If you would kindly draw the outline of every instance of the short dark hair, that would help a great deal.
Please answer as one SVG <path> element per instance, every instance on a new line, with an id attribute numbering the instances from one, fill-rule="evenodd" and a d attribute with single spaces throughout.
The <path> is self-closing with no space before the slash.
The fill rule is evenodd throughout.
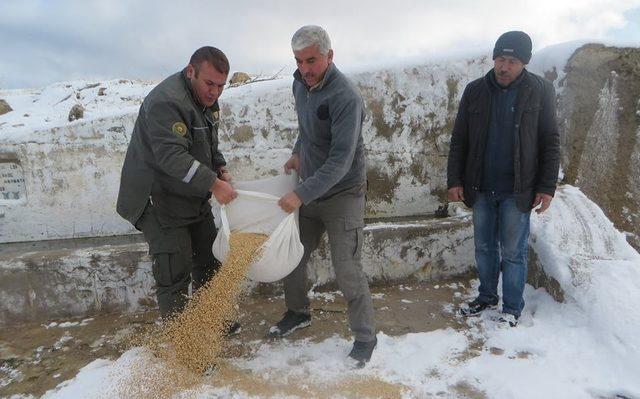
<path id="1" fill-rule="evenodd" d="M 191 57 L 189 63 L 195 68 L 196 78 L 199 71 L 199 66 L 204 62 L 208 62 L 219 72 L 225 74 L 229 73 L 230 68 L 228 60 L 225 54 L 220 50 L 214 47 L 208 46 L 204 46 L 195 51 Z"/>

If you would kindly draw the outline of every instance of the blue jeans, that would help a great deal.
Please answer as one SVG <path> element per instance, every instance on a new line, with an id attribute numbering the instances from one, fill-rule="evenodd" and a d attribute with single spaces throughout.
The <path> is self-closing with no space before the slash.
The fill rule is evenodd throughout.
<path id="1" fill-rule="evenodd" d="M 523 293 L 527 275 L 528 241 L 530 226 L 530 212 L 524 213 L 517 209 L 514 193 L 488 192 L 478 192 L 473 208 L 475 255 L 480 282 L 478 300 L 488 304 L 497 304 L 499 299 L 497 288 L 501 269 L 503 274 L 503 312 L 512 314 L 519 317 L 524 306 Z"/>

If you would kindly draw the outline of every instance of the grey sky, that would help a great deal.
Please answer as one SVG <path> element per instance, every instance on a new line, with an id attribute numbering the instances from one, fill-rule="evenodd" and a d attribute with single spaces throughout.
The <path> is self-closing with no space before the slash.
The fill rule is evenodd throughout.
<path id="1" fill-rule="evenodd" d="M 269 74 L 283 67 L 290 73 L 295 68 L 289 45 L 291 34 L 303 24 L 317 24 L 326 28 L 332 38 L 336 63 L 342 67 L 394 62 L 417 57 L 427 57 L 450 53 L 490 51 L 497 36 L 506 30 L 521 29 L 532 35 L 535 49 L 558 43 L 579 39 L 605 40 L 640 45 L 640 0 L 585 0 L 573 1 L 551 0 L 474 0 L 430 0 L 366 1 L 330 0 L 314 3 L 302 0 L 278 0 L 269 2 L 198 0 L 175 1 L 73 0 L 1 0 L 0 8 L 0 88 L 36 87 L 63 80 L 87 79 L 134 78 L 159 79 L 183 67 L 194 50 L 203 45 L 213 45 L 225 51 L 231 62 L 232 70 Z"/>

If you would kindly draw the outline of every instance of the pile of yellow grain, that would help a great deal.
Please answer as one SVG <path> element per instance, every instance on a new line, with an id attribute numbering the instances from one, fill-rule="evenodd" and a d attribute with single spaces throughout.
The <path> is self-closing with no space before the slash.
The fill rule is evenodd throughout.
<path id="1" fill-rule="evenodd" d="M 230 323 L 236 320 L 236 305 L 247 270 L 259 252 L 258 250 L 268 237 L 262 234 L 233 232 L 230 237 L 230 249 L 225 262 L 211 280 L 194 293 L 182 312 L 165 321 L 158 330 L 147 336 L 145 346 L 149 347 L 161 362 L 150 367 L 147 363 L 143 370 L 133 371 L 130 377 L 121 382 L 119 391 L 129 397 L 153 397 L 157 395 L 168 396 L 194 386 L 205 371 L 214 368 L 218 356 L 225 347 L 225 333 Z"/>

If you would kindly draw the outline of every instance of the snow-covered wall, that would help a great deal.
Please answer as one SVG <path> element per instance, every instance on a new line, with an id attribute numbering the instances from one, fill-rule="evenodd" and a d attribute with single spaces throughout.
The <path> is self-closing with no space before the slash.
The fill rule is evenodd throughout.
<path id="1" fill-rule="evenodd" d="M 71 84 L 55 84 L 40 90 L 17 90 L 0 92 L 0 98 L 5 98 L 14 110 L 0 117 L 0 242 L 34 241 L 51 239 L 119 234 L 131 231 L 128 225 L 115 214 L 114 210 L 122 163 L 142 94 L 153 86 L 142 82 L 112 81 L 97 86 L 82 82 Z M 85 106 L 84 118 L 71 122 L 67 120 L 70 109 L 79 102 Z M 97 95 L 101 92 L 109 94 Z"/>
<path id="2" fill-rule="evenodd" d="M 120 170 L 139 105 L 156 82 L 124 81 L 59 83 L 42 89 L 0 91 L 0 99 L 5 99 L 13 111 L 0 115 L 0 243 L 130 234 L 134 229 L 114 212 Z M 433 62 L 420 66 L 395 67 L 350 75 L 362 92 L 367 106 L 364 134 L 367 151 L 369 190 L 367 215 L 395 218 L 431 213 L 444 202 L 446 165 L 450 130 L 464 85 L 492 68 L 489 56 Z M 620 49 L 589 45 L 575 51 L 576 44 L 537 53 L 529 69 L 553 80 L 558 92 L 564 170 L 568 181 L 575 181 L 620 229 L 631 232 L 630 239 L 638 245 L 640 196 L 640 92 L 639 49 Z M 0 324 L 36 308 L 44 315 L 66 311 L 76 314 L 94 311 L 109 305 L 120 309 L 134 307 L 139 299 L 148 300 L 152 291 L 144 247 L 83 250 L 47 255 L 25 253 L 18 256 L 0 256 L 2 314 Z M 298 133 L 289 78 L 232 88 L 223 94 L 221 143 L 236 179 L 253 179 L 278 174 Z M 473 266 L 470 222 L 468 216 L 429 223 L 368 226 L 364 264 L 371 279 L 393 280 L 410 276 L 420 279 L 437 279 L 469 271 Z M 319 284 L 333 280 L 326 251 L 319 250 L 314 259 L 309 278 Z M 537 274 L 547 288 L 565 297 L 566 281 L 543 267 Z M 84 109 L 83 119 L 68 122 L 69 110 L 80 103 Z M 567 263 L 569 272 L 580 274 L 575 258 Z M 534 265 L 550 262 L 539 257 L 536 250 Z M 8 244 L 0 244 L 0 255 Z M 576 219 L 584 218 L 586 213 L 578 213 Z M 560 195 L 557 207 L 564 206 Z"/>
<path id="3" fill-rule="evenodd" d="M 123 154 L 128 138 L 123 131 L 133 125 L 133 115 L 126 115 L 77 123 L 68 126 L 45 131 L 35 131 L 30 140 L 14 144 L 6 141 L 0 146 L 3 150 L 0 164 L 14 166 L 12 175 L 23 177 L 26 189 L 18 195 L 0 200 L 0 239 L 4 242 L 41 240 L 85 236 L 99 236 L 130 231 L 128 226 L 114 215 L 114 206 Z"/>
<path id="4" fill-rule="evenodd" d="M 156 82 L 121 81 L 59 83 L 40 89 L 0 91 L 0 99 L 5 100 L 12 110 L 0 116 L 0 243 L 62 238 L 127 234 L 134 230 L 114 212 L 121 165 L 139 105 Z M 579 187 L 605 211 L 619 229 L 628 232 L 630 242 L 640 249 L 640 69 L 640 50 L 636 48 L 617 48 L 591 44 L 569 43 L 544 49 L 535 54 L 529 68 L 553 81 L 559 93 L 559 116 L 565 181 Z M 369 216 L 397 217 L 432 213 L 445 199 L 445 176 L 449 137 L 457 106 L 464 86 L 491 68 L 490 56 L 433 61 L 423 65 L 396 67 L 350 74 L 362 92 L 367 106 L 364 134 L 367 152 L 369 189 L 367 211 Z M 232 88 L 223 93 L 221 143 L 237 179 L 252 179 L 278 174 L 288 156 L 297 131 L 290 77 Z M 84 107 L 83 119 L 68 122 L 69 110 L 78 103 Z"/>
<path id="5" fill-rule="evenodd" d="M 124 81 L 59 83 L 42 89 L 0 91 L 0 97 L 9 103 L 13 111 L 0 116 L 0 175 L 6 171 L 5 196 L 0 198 L 0 242 L 10 242 L 132 233 L 133 229 L 115 213 L 114 208 L 123 158 L 139 105 L 154 83 Z M 419 66 L 400 67 L 350 75 L 363 93 L 368 110 L 364 131 L 368 163 L 369 194 L 367 211 L 370 216 L 406 216 L 432 213 L 444 200 L 448 141 L 456 107 L 465 84 L 490 69 L 490 58 L 484 57 L 435 62 Z M 291 78 L 234 87 L 223 94 L 221 140 L 223 150 L 237 179 L 254 179 L 279 173 L 298 132 L 291 89 Z M 85 108 L 83 118 L 72 122 L 66 121 L 70 110 L 77 103 Z"/>
<path id="6" fill-rule="evenodd" d="M 363 132 L 367 154 L 369 188 L 367 210 L 370 216 L 401 216 L 431 213 L 445 201 L 446 181 L 446 163 L 451 130 L 457 107 L 465 85 L 471 80 L 483 75 L 490 67 L 490 58 L 484 57 L 436 62 L 418 66 L 400 67 L 350 75 L 363 94 L 367 109 Z M 268 86 L 248 85 L 235 89 L 233 95 L 225 94 L 222 116 L 224 129 L 228 134 L 222 138 L 233 166 L 243 177 L 258 178 L 266 173 L 279 174 L 283 163 L 272 160 L 286 160 L 297 133 L 297 124 L 289 79 L 285 82 L 275 82 Z"/>

